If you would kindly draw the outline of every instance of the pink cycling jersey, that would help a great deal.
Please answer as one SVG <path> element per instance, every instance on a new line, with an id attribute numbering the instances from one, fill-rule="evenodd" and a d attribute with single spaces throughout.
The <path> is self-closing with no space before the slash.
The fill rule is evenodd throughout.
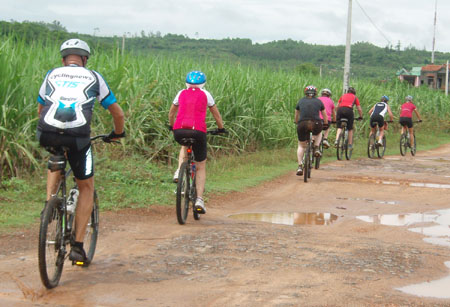
<path id="1" fill-rule="evenodd" d="M 174 130 L 179 129 L 188 129 L 201 131 L 206 133 L 207 130 L 206 125 L 206 117 L 207 107 L 212 107 L 215 103 L 213 98 L 209 92 L 203 89 L 197 88 L 189 88 L 180 91 L 174 99 L 173 104 L 179 106 L 176 119 L 173 128 Z"/>
<path id="2" fill-rule="evenodd" d="M 340 97 L 339 102 L 338 108 L 339 107 L 346 107 L 353 108 L 353 107 L 355 103 L 358 107 L 360 104 L 359 99 L 352 93 L 347 93 Z"/>
<path id="3" fill-rule="evenodd" d="M 416 108 L 416 106 L 411 102 L 404 102 L 406 103 L 402 104 L 401 109 L 400 117 L 405 117 L 412 118 L 412 113 Z"/>
<path id="4" fill-rule="evenodd" d="M 318 98 L 322 101 L 322 102 L 324 105 L 328 119 L 328 121 L 331 121 L 332 119 L 332 113 L 335 107 L 333 100 L 331 98 L 324 96 Z M 322 120 L 323 118 L 323 116 L 321 112 L 319 113 Z"/>

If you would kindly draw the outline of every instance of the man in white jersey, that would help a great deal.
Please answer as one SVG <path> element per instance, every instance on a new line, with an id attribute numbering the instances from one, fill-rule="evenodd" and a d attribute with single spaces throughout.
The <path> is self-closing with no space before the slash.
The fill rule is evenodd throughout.
<path id="1" fill-rule="evenodd" d="M 37 138 L 41 145 L 53 153 L 57 149 L 64 147 L 68 149 L 67 158 L 72 168 L 78 186 L 79 192 L 75 221 L 75 227 L 76 231 L 74 241 L 69 256 L 70 260 L 85 263 L 87 259 L 83 246 L 85 230 L 92 212 L 94 192 L 94 176 L 93 160 L 90 141 L 90 126 L 95 100 L 96 98 L 103 107 L 109 111 L 113 118 L 114 124 L 114 129 L 109 135 L 108 139 L 115 139 L 125 136 L 124 125 L 124 114 L 115 97 L 104 79 L 98 72 L 85 68 L 90 54 L 90 49 L 87 43 L 78 39 L 71 39 L 64 42 L 60 49 L 63 66 L 49 70 L 40 88 L 37 100 L 39 104 L 38 110 L 39 118 L 37 130 Z M 48 170 L 47 181 L 47 201 L 55 194 L 60 177 L 60 172 Z"/>

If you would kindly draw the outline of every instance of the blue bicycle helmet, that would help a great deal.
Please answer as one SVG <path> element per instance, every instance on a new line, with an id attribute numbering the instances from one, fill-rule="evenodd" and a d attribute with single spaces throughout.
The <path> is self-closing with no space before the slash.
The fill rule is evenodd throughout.
<path id="1" fill-rule="evenodd" d="M 385 95 L 384 94 L 381 98 L 381 100 L 386 102 L 389 101 L 389 97 Z"/>
<path id="2" fill-rule="evenodd" d="M 202 84 L 206 82 L 206 76 L 203 72 L 199 71 L 192 71 L 188 73 L 186 77 L 186 83 L 191 84 L 193 84 L 197 85 Z"/>

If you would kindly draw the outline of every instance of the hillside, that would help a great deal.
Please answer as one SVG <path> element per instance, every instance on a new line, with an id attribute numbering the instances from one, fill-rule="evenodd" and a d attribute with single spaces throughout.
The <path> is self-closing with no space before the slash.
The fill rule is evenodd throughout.
<path id="1" fill-rule="evenodd" d="M 125 41 L 125 50 L 131 53 L 176 54 L 193 57 L 205 57 L 209 59 L 215 59 L 280 68 L 290 70 L 294 69 L 318 74 L 321 66 L 323 74 L 331 76 L 342 76 L 342 71 L 345 46 L 332 46 L 308 44 L 302 41 L 284 40 L 259 44 L 247 39 L 238 38 L 217 40 L 209 39 L 196 39 L 181 35 L 173 34 L 147 33 L 142 32 L 131 37 L 127 37 Z M 357 42 L 352 45 L 352 78 L 367 78 L 381 80 L 388 80 L 395 77 L 395 72 L 402 68 L 409 69 L 413 66 L 422 66 L 430 63 L 430 52 L 412 47 L 401 48 L 401 41 L 396 47 L 388 46 L 384 48 L 378 47 L 367 42 Z M 16 35 L 18 40 L 23 40 L 30 43 L 37 40 L 43 40 L 50 43 L 61 41 L 67 38 L 76 36 L 88 41 L 95 49 L 112 48 L 122 49 L 122 37 L 98 37 L 85 34 L 70 33 L 57 20 L 52 23 L 39 22 L 12 22 L 0 21 L 0 35 L 5 36 Z M 436 63 L 443 63 L 450 57 L 449 53 L 435 52 Z"/>

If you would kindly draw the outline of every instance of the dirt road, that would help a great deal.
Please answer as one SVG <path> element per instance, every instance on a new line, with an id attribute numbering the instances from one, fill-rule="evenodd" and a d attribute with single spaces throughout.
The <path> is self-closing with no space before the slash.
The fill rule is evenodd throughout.
<path id="1" fill-rule="evenodd" d="M 101 215 L 101 232 L 94 261 L 88 269 L 73 267 L 67 262 L 59 286 L 51 291 L 43 289 L 37 269 L 37 233 L 30 231 L 0 238 L 0 306 L 76 305 L 81 306 L 365 306 L 450 306 L 450 269 L 445 263 L 450 260 L 449 210 L 450 206 L 450 144 L 433 151 L 419 152 L 415 158 L 396 156 L 370 160 L 337 161 L 322 165 L 320 170 L 313 171 L 311 181 L 306 183 L 292 172 L 271 182 L 245 192 L 228 194 L 208 199 L 208 213 L 197 222 L 190 216 L 187 225 L 178 226 L 173 208 L 151 207 L 147 210 L 127 210 L 116 213 L 106 212 Z M 232 218 L 228 216 L 242 213 L 278 213 L 272 216 L 253 214 Z M 247 220 L 256 218 L 273 221 L 269 222 Z M 432 297 L 417 296 L 410 292 Z"/>

